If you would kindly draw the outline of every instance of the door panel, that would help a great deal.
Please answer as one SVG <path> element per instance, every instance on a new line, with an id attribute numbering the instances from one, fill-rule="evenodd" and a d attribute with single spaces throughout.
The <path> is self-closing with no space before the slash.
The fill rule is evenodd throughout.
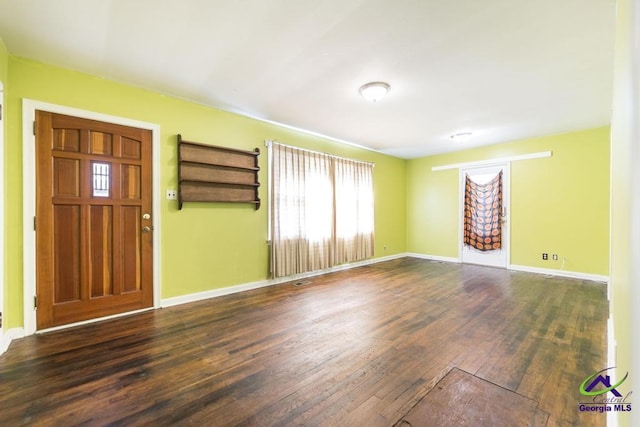
<path id="1" fill-rule="evenodd" d="M 54 177 L 54 197 L 80 197 L 80 161 L 76 159 L 56 158 L 55 157 L 53 165 L 54 169 L 53 173 Z"/>
<path id="2" fill-rule="evenodd" d="M 36 287 L 38 300 L 37 325 L 39 329 L 135 310 L 152 306 L 152 224 L 150 216 L 143 219 L 143 214 L 151 212 L 151 131 L 45 112 L 37 111 L 36 116 L 36 195 L 36 246 L 37 256 Z"/>
<path id="3" fill-rule="evenodd" d="M 126 199 L 139 199 L 141 196 L 141 167 L 134 165 L 127 165 L 122 167 L 121 186 L 121 198 Z"/>
<path id="4" fill-rule="evenodd" d="M 112 206 L 91 206 L 90 211 L 90 236 L 91 242 L 90 246 L 91 250 L 90 256 L 91 274 L 91 298 L 113 295 L 112 268 L 113 270 L 113 225 Z"/>
<path id="5" fill-rule="evenodd" d="M 482 251 L 464 244 L 461 237 L 461 262 L 506 268 L 508 263 L 509 253 L 508 215 L 509 211 L 509 168 L 507 164 L 488 167 L 480 167 L 460 170 L 461 211 L 464 217 L 465 201 L 465 178 L 468 174 L 472 181 L 478 184 L 485 184 L 493 179 L 502 172 L 502 197 L 501 240 L 501 249 L 488 250 Z M 465 232 L 461 229 L 461 235 Z"/>
<path id="6" fill-rule="evenodd" d="M 140 221 L 142 213 L 138 207 L 124 207 L 122 210 L 122 231 L 121 242 L 123 266 L 123 292 L 132 292 L 140 289 L 140 273 L 141 265 L 140 253 L 138 249 L 140 246 L 140 232 L 141 226 Z"/>
<path id="7" fill-rule="evenodd" d="M 53 285 L 55 290 L 53 299 L 54 303 L 61 303 L 80 300 L 81 296 L 80 283 L 81 283 L 80 274 L 80 207 L 71 205 L 63 205 L 61 206 L 54 206 L 53 235 L 53 246 L 55 254 L 64 254 L 64 256 L 56 256 L 53 258 L 54 266 L 54 281 Z"/>

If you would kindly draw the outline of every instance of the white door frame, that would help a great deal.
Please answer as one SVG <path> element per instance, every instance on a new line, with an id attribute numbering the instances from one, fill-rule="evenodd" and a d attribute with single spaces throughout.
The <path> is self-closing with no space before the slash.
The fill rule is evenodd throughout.
<path id="1" fill-rule="evenodd" d="M 23 272 L 24 304 L 24 335 L 30 335 L 36 332 L 36 312 L 34 308 L 34 298 L 36 294 L 36 250 L 34 226 L 36 189 L 35 168 L 35 137 L 33 129 L 36 110 L 68 115 L 93 120 L 150 130 L 152 134 L 152 162 L 153 166 L 152 191 L 153 198 L 152 205 L 152 213 L 154 234 L 153 239 L 153 308 L 160 308 L 161 284 L 161 222 L 160 159 L 160 126 L 156 124 L 53 104 L 23 98 L 23 109 L 22 113 L 23 123 Z M 48 329 L 47 331 L 103 320 L 107 318 L 122 316 L 131 313 L 125 313 L 116 315 L 104 317 Z"/>
<path id="2" fill-rule="evenodd" d="M 459 169 L 459 207 L 458 212 L 459 218 L 458 222 L 459 228 L 459 249 L 458 262 L 463 263 L 464 239 L 464 227 L 463 223 L 464 211 L 465 187 L 465 174 L 470 171 L 481 169 L 496 167 L 503 167 L 503 207 L 506 213 L 505 220 L 502 227 L 502 244 L 506 254 L 505 265 L 500 265 L 499 268 L 508 268 L 510 264 L 510 255 L 511 251 L 510 236 L 510 220 L 511 216 L 510 205 L 510 176 L 511 162 L 496 162 L 462 168 Z"/>
<path id="3" fill-rule="evenodd" d="M 4 279 L 5 275 L 4 262 L 4 248 L 5 244 L 4 227 L 4 207 L 5 203 L 4 178 L 4 116 L 5 112 L 3 106 L 3 82 L 0 80 L 0 313 L 2 313 L 2 325 L 0 325 L 0 355 L 6 350 L 4 330 L 6 322 L 6 312 L 4 308 Z"/>

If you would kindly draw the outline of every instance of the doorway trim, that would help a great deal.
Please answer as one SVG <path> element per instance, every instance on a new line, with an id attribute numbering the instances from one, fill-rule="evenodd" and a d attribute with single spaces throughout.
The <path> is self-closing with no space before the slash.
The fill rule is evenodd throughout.
<path id="1" fill-rule="evenodd" d="M 22 103 L 23 163 L 23 287 L 24 335 L 30 335 L 40 331 L 36 331 L 36 313 L 34 307 L 34 298 L 36 294 L 36 243 L 34 225 L 36 202 L 35 155 L 35 136 L 33 130 L 36 110 L 44 111 L 149 130 L 152 132 L 152 193 L 153 197 L 152 206 L 152 213 L 154 233 L 153 240 L 153 305 L 152 309 L 160 307 L 161 287 L 161 223 L 160 158 L 160 126 L 156 124 L 69 107 L 24 98 Z M 62 326 L 45 330 L 48 331 L 130 314 L 130 312 Z M 139 310 L 145 311 L 150 309 Z"/>
<path id="2" fill-rule="evenodd" d="M 6 338 L 4 332 L 6 321 L 6 312 L 4 308 L 5 299 L 4 296 L 5 289 L 4 282 L 5 274 L 4 255 L 5 239 L 4 230 L 5 226 L 4 217 L 5 201 L 6 201 L 4 173 L 4 118 L 5 112 L 4 105 L 4 89 L 3 82 L 0 80 L 0 312 L 2 316 L 2 320 L 0 323 L 0 355 L 6 350 L 5 343 Z"/>
<path id="3" fill-rule="evenodd" d="M 495 162 L 483 164 L 478 166 L 471 166 L 463 168 L 459 168 L 459 197 L 458 218 L 459 238 L 458 251 L 459 249 L 458 262 L 463 263 L 464 239 L 464 226 L 463 222 L 465 197 L 465 175 L 469 170 L 496 167 L 502 168 L 504 172 L 503 177 L 503 206 L 506 211 L 506 223 L 504 223 L 502 240 L 506 248 L 506 261 L 504 266 L 500 266 L 499 268 L 509 269 L 511 264 L 510 258 L 511 250 L 511 242 L 510 238 L 511 234 L 511 207 L 510 202 L 511 184 L 510 180 L 511 172 L 511 162 Z"/>
<path id="4" fill-rule="evenodd" d="M 469 168 L 484 166 L 492 166 L 499 163 L 509 163 L 516 161 L 550 157 L 552 156 L 552 151 L 547 151 L 507 157 L 459 163 L 450 164 L 432 167 L 431 171 L 439 171 L 452 169 Z"/>

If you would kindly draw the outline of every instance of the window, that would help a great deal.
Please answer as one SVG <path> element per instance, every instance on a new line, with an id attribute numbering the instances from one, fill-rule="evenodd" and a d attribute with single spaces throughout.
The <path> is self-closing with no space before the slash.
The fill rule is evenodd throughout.
<path id="1" fill-rule="evenodd" d="M 101 163 L 95 162 L 92 164 L 93 188 L 93 197 L 110 197 L 110 164 L 106 163 Z"/>
<path id="2" fill-rule="evenodd" d="M 271 261 L 272 276 L 278 277 L 326 268 L 339 264 L 364 259 L 373 256 L 373 164 L 341 158 L 275 143 L 272 143 L 270 151 L 271 181 L 270 199 Z"/>

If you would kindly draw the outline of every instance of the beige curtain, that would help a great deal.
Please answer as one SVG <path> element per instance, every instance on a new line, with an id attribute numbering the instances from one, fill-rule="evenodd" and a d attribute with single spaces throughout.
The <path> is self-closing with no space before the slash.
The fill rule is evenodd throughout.
<path id="1" fill-rule="evenodd" d="M 334 158 L 336 217 L 336 264 L 346 263 L 373 257 L 374 247 L 374 228 L 373 223 L 374 219 L 373 184 L 373 164 L 366 163 L 340 158 Z"/>
<path id="2" fill-rule="evenodd" d="M 331 267 L 338 264 L 362 259 L 373 256 L 373 204 L 372 165 L 275 143 L 271 143 L 271 225 L 271 272 L 273 277 L 286 276 Z"/>

